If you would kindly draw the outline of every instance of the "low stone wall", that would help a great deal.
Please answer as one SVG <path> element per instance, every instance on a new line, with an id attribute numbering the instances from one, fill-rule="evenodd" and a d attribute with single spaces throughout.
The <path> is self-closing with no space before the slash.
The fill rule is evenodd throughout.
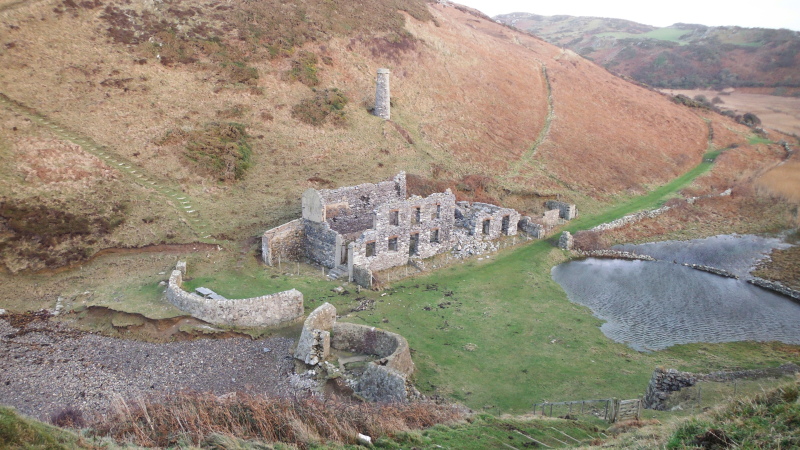
<path id="1" fill-rule="evenodd" d="M 695 264 L 683 263 L 682 265 L 693 269 L 702 271 L 716 275 L 725 277 L 730 278 L 738 279 L 738 276 L 728 271 L 721 269 L 716 268 L 709 266 Z"/>
<path id="2" fill-rule="evenodd" d="M 559 217 L 568 221 L 574 219 L 578 214 L 576 205 L 563 202 L 555 201 L 548 201 L 545 203 L 547 210 L 559 210 Z"/>
<path id="3" fill-rule="evenodd" d="M 671 209 L 671 207 L 666 206 L 653 210 L 643 211 L 625 216 L 610 222 L 593 227 L 590 231 L 606 231 L 622 227 L 629 224 L 637 222 L 646 218 L 653 218 Z"/>
<path id="4" fill-rule="evenodd" d="M 702 380 L 707 381 L 724 382 L 742 379 L 779 378 L 779 377 L 796 374 L 800 372 L 800 366 L 791 363 L 772 368 L 747 370 L 727 372 L 715 372 L 702 376 Z"/>
<path id="5" fill-rule="evenodd" d="M 674 369 L 666 369 L 657 368 L 653 373 L 644 396 L 643 405 L 645 409 L 659 410 L 663 411 L 670 393 L 677 391 L 685 387 L 689 387 L 695 385 L 698 380 L 697 375 L 689 372 L 680 372 Z"/>
<path id="6" fill-rule="evenodd" d="M 357 265 L 352 265 L 352 281 L 358 285 L 363 287 L 370 288 L 372 287 L 373 274 L 371 270 Z"/>
<path id="7" fill-rule="evenodd" d="M 578 254 L 588 257 L 600 258 L 617 259 L 633 260 L 652 261 L 656 261 L 656 259 L 648 255 L 641 255 L 629 252 L 613 250 L 595 250 L 591 251 L 577 251 Z"/>
<path id="8" fill-rule="evenodd" d="M 262 260 L 268 265 L 274 265 L 281 261 L 298 260 L 305 255 L 304 238 L 305 240 L 305 230 L 303 219 L 297 219 L 267 231 L 262 235 Z"/>
<path id="9" fill-rule="evenodd" d="M 518 224 L 518 230 L 519 230 L 527 234 L 531 237 L 535 239 L 541 239 L 545 237 L 545 228 L 543 224 L 537 223 L 533 221 L 531 217 L 527 216 L 523 216 L 520 220 Z"/>
<path id="10" fill-rule="evenodd" d="M 794 290 L 783 285 L 777 282 L 770 281 L 762 278 L 755 277 L 755 278 L 747 280 L 750 283 L 755 285 L 787 296 L 791 298 L 796 300 L 800 300 L 800 291 Z"/>
<path id="11" fill-rule="evenodd" d="M 399 402 L 406 401 L 409 393 L 408 378 L 415 370 L 415 366 L 411 358 L 409 345 L 402 336 L 378 328 L 348 323 L 336 323 L 333 328 L 332 348 L 359 353 L 377 355 L 379 359 L 370 363 L 364 373 L 359 379 L 355 389 L 357 393 L 368 400 L 382 402 Z"/>
<path id="12" fill-rule="evenodd" d="M 182 270 L 175 270 L 171 273 L 166 292 L 166 298 L 170 303 L 194 317 L 210 323 L 249 327 L 271 327 L 293 322 L 303 316 L 303 295 L 295 289 L 253 298 L 243 299 L 211 300 L 183 290 L 181 286 L 183 275 Z"/>
<path id="13" fill-rule="evenodd" d="M 680 372 L 676 370 L 658 368 L 654 371 L 644 396 L 643 403 L 644 409 L 665 410 L 665 405 L 670 393 L 678 391 L 684 388 L 694 386 L 698 381 L 726 382 L 741 379 L 775 378 L 800 373 L 800 366 L 790 363 L 774 368 L 721 372 L 715 372 L 708 374 L 698 374 L 686 372 Z"/>
<path id="14" fill-rule="evenodd" d="M 572 250 L 574 243 L 574 239 L 572 235 L 569 231 L 564 231 L 560 237 L 558 243 L 558 247 L 565 250 Z"/>

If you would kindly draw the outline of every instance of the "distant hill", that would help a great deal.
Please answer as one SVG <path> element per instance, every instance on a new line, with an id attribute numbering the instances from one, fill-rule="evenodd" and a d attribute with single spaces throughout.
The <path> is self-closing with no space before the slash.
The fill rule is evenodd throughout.
<path id="1" fill-rule="evenodd" d="M 702 25 L 678 23 L 669 27 L 659 28 L 624 20 L 590 17 L 558 16 L 544 16 L 526 13 L 512 13 L 496 16 L 496 20 L 541 37 L 551 43 L 568 48 L 620 75 L 625 75 L 654 87 L 678 89 L 740 87 L 766 87 L 777 88 L 777 94 L 787 93 L 787 88 L 800 88 L 800 32 L 782 29 L 727 27 L 710 27 Z"/>

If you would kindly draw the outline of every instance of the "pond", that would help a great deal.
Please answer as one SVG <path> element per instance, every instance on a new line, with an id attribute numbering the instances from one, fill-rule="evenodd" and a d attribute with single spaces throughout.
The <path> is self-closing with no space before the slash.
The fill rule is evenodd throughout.
<path id="1" fill-rule="evenodd" d="M 571 301 L 588 307 L 605 322 L 600 328 L 606 336 L 640 351 L 660 350 L 673 345 L 698 342 L 775 341 L 800 345 L 800 305 L 788 298 L 751 285 L 744 281 L 722 277 L 688 268 L 672 261 L 710 265 L 742 275 L 771 248 L 784 246 L 780 240 L 749 236 L 720 236 L 716 238 L 676 243 L 671 242 L 619 247 L 625 250 L 666 259 L 662 261 L 634 261 L 591 258 L 562 264 L 552 269 L 552 276 L 563 288 Z"/>

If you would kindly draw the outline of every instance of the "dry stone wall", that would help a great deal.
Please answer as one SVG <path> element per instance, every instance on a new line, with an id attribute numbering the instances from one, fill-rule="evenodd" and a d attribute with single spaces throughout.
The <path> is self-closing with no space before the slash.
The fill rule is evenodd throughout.
<path id="1" fill-rule="evenodd" d="M 577 217 L 577 206 L 574 204 L 569 204 L 564 202 L 554 201 L 546 201 L 546 208 L 549 210 L 559 210 L 559 217 L 568 221 L 573 219 Z"/>
<path id="2" fill-rule="evenodd" d="M 277 264 L 277 262 L 281 260 L 285 261 L 298 259 L 305 256 L 305 227 L 302 219 L 297 219 L 265 232 L 262 237 L 262 258 L 265 263 L 269 265 Z"/>
<path id="3" fill-rule="evenodd" d="M 356 392 L 363 397 L 375 402 L 399 402 L 406 401 L 412 389 L 409 382 L 409 378 L 415 370 L 415 366 L 411 358 L 409 345 L 403 336 L 377 328 L 355 324 L 337 322 L 334 326 L 332 344 L 333 348 L 359 353 L 376 355 L 379 359 L 370 363 L 364 373 L 359 379 L 356 385 Z"/>
<path id="4" fill-rule="evenodd" d="M 374 356 L 375 360 L 370 362 L 364 371 L 355 382 L 355 392 L 370 401 L 387 402 L 403 402 L 407 400 L 410 393 L 416 393 L 409 380 L 415 369 L 408 343 L 402 336 L 378 328 L 355 324 L 336 322 L 336 309 L 331 305 L 326 303 L 313 311 L 306 320 L 294 357 L 310 365 L 324 367 L 331 366 L 325 361 L 331 348 L 343 351 Z"/>
<path id="5" fill-rule="evenodd" d="M 572 235 L 569 231 L 564 231 L 560 237 L 558 245 L 560 249 L 568 250 L 572 250 L 574 243 L 574 239 Z"/>
<path id="6" fill-rule="evenodd" d="M 331 341 L 330 334 L 336 321 L 336 308 L 327 302 L 314 310 L 305 320 L 301 335 L 294 353 L 294 357 L 310 365 L 315 365 L 326 359 L 330 353 Z"/>
<path id="7" fill-rule="evenodd" d="M 166 297 L 168 301 L 179 309 L 186 312 L 192 316 L 210 323 L 236 326 L 253 327 L 272 327 L 293 322 L 303 316 L 303 295 L 295 289 L 258 297 L 245 299 L 233 299 L 219 300 L 207 299 L 182 289 L 183 274 L 182 270 L 174 270 L 169 279 L 166 292 Z"/>
<path id="8" fill-rule="evenodd" d="M 534 222 L 531 217 L 527 216 L 523 216 L 520 220 L 518 224 L 518 230 L 519 230 L 527 234 L 531 237 L 535 239 L 540 239 L 544 238 L 546 233 L 544 225 Z"/>
<path id="9" fill-rule="evenodd" d="M 648 385 L 643 401 L 644 409 L 665 410 L 666 401 L 671 393 L 679 390 L 683 388 L 692 386 L 696 384 L 698 380 L 697 375 L 687 372 L 680 372 L 674 369 L 668 369 L 657 368 L 654 372 Z"/>
<path id="10" fill-rule="evenodd" d="M 337 253 L 337 243 L 341 241 L 341 237 L 338 233 L 331 229 L 327 222 L 318 223 L 306 220 L 304 223 L 304 244 L 307 257 L 325 267 L 332 268 L 338 266 Z"/>

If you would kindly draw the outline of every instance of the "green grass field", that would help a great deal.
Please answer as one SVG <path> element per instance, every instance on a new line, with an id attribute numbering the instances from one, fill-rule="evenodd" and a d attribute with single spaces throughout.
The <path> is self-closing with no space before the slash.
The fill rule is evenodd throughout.
<path id="1" fill-rule="evenodd" d="M 686 44 L 680 39 L 684 36 L 691 33 L 691 32 L 687 30 L 665 27 L 667 28 L 661 28 L 645 33 L 638 34 L 621 32 L 611 32 L 598 34 L 599 37 L 610 36 L 620 39 L 635 38 L 647 38 L 672 42 Z"/>

